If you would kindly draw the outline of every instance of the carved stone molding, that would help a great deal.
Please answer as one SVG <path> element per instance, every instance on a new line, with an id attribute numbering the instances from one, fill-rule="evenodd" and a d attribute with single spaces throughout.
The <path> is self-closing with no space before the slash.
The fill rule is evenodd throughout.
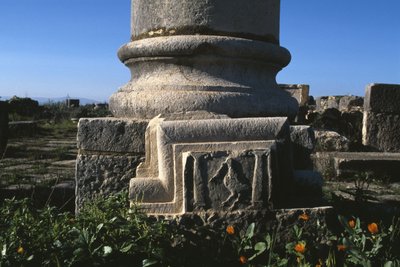
<path id="1" fill-rule="evenodd" d="M 203 210 L 231 210 L 272 208 L 274 199 L 273 190 L 273 183 L 279 187 L 281 183 L 287 179 L 292 169 L 290 157 L 289 130 L 289 125 L 286 118 L 209 119 L 205 120 L 180 120 L 170 121 L 157 117 L 150 122 L 146 135 L 146 161 L 138 167 L 136 177 L 131 179 L 130 186 L 130 196 L 131 200 L 139 201 L 146 212 L 157 214 L 181 214 Z"/>

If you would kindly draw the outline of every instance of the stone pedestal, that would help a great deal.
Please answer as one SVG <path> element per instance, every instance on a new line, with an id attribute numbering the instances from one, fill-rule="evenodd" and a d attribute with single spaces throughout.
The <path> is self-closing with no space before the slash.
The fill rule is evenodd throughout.
<path id="1" fill-rule="evenodd" d="M 121 47 L 118 53 L 120 60 L 131 70 L 132 76 L 131 81 L 110 97 L 110 108 L 115 116 L 151 119 L 159 114 L 204 110 L 233 117 L 282 116 L 294 117 L 297 112 L 297 102 L 284 91 L 280 90 L 275 80 L 277 72 L 290 62 L 290 54 L 286 49 L 279 46 L 279 0 L 260 0 L 249 2 L 238 0 L 215 0 L 157 1 L 132 0 L 132 37 L 131 42 Z"/>
<path id="2" fill-rule="evenodd" d="M 313 145 L 313 137 L 309 128 L 292 128 L 294 134 L 290 134 L 289 119 L 297 116 L 298 102 L 291 94 L 279 88 L 275 80 L 276 74 L 290 62 L 290 53 L 279 45 L 279 0 L 188 0 L 182 1 L 132 0 L 132 41 L 121 47 L 118 53 L 119 58 L 131 71 L 131 80 L 110 97 L 110 108 L 116 119 L 82 119 L 79 124 L 78 143 L 79 151 L 77 167 L 77 208 L 88 197 L 122 187 L 130 178 L 129 187 L 130 200 L 139 202 L 148 214 L 189 217 L 201 214 L 221 218 L 251 218 L 252 214 L 258 216 L 274 209 L 284 207 L 293 191 L 293 159 L 292 148 L 297 149 L 298 154 L 308 157 Z M 298 184 L 309 184 L 308 180 L 314 177 L 311 172 L 303 171 L 297 177 Z M 305 169 L 309 168 L 308 163 L 297 159 L 297 166 Z M 146 131 L 145 145 L 143 151 L 144 127 L 151 118 Z M 146 155 L 144 160 L 140 159 L 144 150 Z"/>

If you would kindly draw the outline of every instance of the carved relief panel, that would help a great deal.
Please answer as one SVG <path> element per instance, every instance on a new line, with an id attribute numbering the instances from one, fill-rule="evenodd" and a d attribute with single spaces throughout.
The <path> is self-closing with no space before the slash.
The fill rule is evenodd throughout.
<path id="1" fill-rule="evenodd" d="M 229 151 L 201 152 L 188 152 L 184 154 L 185 159 L 184 174 L 184 188 L 186 211 L 198 211 L 217 210 L 230 211 L 242 209 L 249 209 L 272 208 L 271 197 L 272 176 L 274 171 L 273 162 L 274 155 L 273 147 L 266 149 L 260 149 Z"/>

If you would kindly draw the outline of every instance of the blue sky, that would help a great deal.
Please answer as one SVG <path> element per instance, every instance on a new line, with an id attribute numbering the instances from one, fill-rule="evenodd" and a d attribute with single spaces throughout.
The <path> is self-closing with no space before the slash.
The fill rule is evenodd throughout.
<path id="1" fill-rule="evenodd" d="M 118 59 L 116 55 L 118 48 L 129 40 L 130 32 L 130 0 L 0 0 L 0 96 L 57 97 L 69 95 L 89 98 L 104 101 L 130 78 L 129 71 Z M 373 82 L 400 83 L 400 0 L 281 0 L 281 45 L 289 49 L 292 55 L 292 62 L 278 74 L 278 83 L 310 83 L 312 96 L 349 94 L 364 95 L 365 85 Z"/>

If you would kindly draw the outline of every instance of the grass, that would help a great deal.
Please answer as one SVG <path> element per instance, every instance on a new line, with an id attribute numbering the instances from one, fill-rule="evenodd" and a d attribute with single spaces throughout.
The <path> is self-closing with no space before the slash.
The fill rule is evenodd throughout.
<path id="1" fill-rule="evenodd" d="M 64 138 L 69 137 L 72 135 L 76 135 L 77 129 L 77 124 L 74 122 L 70 120 L 62 120 L 61 122 L 55 123 L 45 122 L 40 124 L 39 126 L 40 126 L 39 130 L 41 135 L 44 136 L 51 136 L 55 138 L 63 139 Z"/>
<path id="2" fill-rule="evenodd" d="M 65 121 L 55 124 L 44 122 L 39 123 L 39 131 L 38 135 L 32 138 L 28 138 L 10 139 L 6 150 L 5 157 L 0 160 L 0 186 L 4 187 L 14 185 L 28 184 L 38 186 L 52 186 L 57 182 L 74 179 L 74 167 L 66 167 L 57 165 L 57 161 L 75 160 L 76 156 L 76 147 L 75 143 L 77 128 L 77 124 L 66 119 Z"/>
<path id="3" fill-rule="evenodd" d="M 239 229 L 234 225 L 223 225 L 216 227 L 194 225 L 190 227 L 177 224 L 176 221 L 159 220 L 145 215 L 137 204 L 129 207 L 127 192 L 105 198 L 95 200 L 87 204 L 77 217 L 70 213 L 61 213 L 55 208 L 47 207 L 39 210 L 34 208 L 29 200 L 7 200 L 0 207 L 0 266 L 188 266 L 250 266 L 254 267 L 271 266 L 400 266 L 400 257 L 398 249 L 400 245 L 400 220 L 395 218 L 391 224 L 386 226 L 376 221 L 362 221 L 358 218 L 338 216 L 342 227 L 334 231 L 321 221 L 305 213 L 299 215 L 296 223 L 288 228 L 278 226 L 273 229 L 256 230 L 256 223 L 252 223 L 245 229 Z"/>

